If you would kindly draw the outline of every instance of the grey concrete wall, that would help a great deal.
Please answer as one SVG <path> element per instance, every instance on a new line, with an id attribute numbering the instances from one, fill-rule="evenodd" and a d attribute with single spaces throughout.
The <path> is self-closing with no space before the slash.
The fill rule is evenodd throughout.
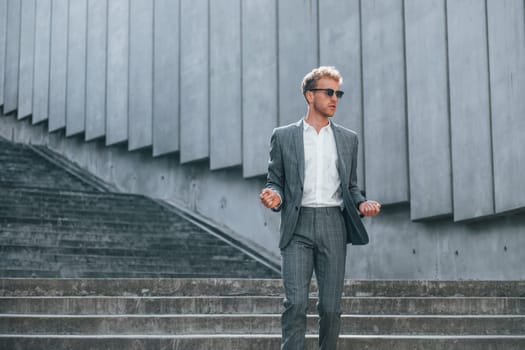
<path id="1" fill-rule="evenodd" d="M 207 159 L 210 153 L 209 146 L 210 129 L 209 110 L 209 18 L 208 0 L 181 0 L 180 55 L 180 158 L 182 163 L 197 160 Z"/>
<path id="2" fill-rule="evenodd" d="M 107 0 L 88 0 L 87 19 L 86 78 L 85 133 L 86 140 L 90 140 L 105 136 L 106 132 L 106 97 L 107 41 Z"/>
<path id="3" fill-rule="evenodd" d="M 415 222 L 410 220 L 410 211 L 407 205 L 399 205 L 384 209 L 381 217 L 370 220 L 366 219 L 366 226 L 371 234 L 371 243 L 367 246 L 350 248 L 347 266 L 348 275 L 355 278 L 420 279 L 433 278 L 449 280 L 462 279 L 487 279 L 516 280 L 525 278 L 525 272 L 514 266 L 522 266 L 525 262 L 523 254 L 519 253 L 525 245 L 523 230 L 525 223 L 525 215 L 512 215 L 491 220 L 463 223 L 455 223 L 448 219 L 438 219 L 426 222 Z"/>
<path id="4" fill-rule="evenodd" d="M 242 165 L 242 124 L 241 120 L 242 106 L 241 73 L 242 68 L 241 59 L 241 0 L 209 1 L 210 30 L 209 45 L 209 76 L 210 80 L 209 84 L 210 92 L 209 100 L 210 116 L 210 170 L 219 169 L 233 166 Z"/>
<path id="5" fill-rule="evenodd" d="M 108 4 L 107 14 L 108 18 L 107 47 L 107 79 L 106 86 L 107 90 L 106 99 L 106 144 L 111 145 L 123 142 L 128 140 L 128 96 L 129 82 L 128 78 L 129 62 L 129 0 L 110 0 Z"/>
<path id="6" fill-rule="evenodd" d="M 153 145 L 152 144 L 153 78 L 153 2 L 149 0 L 135 0 L 130 1 L 129 36 L 129 62 L 128 129 L 129 133 L 128 144 L 129 151 Z"/>
<path id="7" fill-rule="evenodd" d="M 156 0 L 155 4 L 154 23 L 154 37 L 153 98 L 153 156 L 179 151 L 179 136 L 180 132 L 179 123 L 180 119 L 179 108 L 179 76 L 180 64 L 179 53 L 180 31 L 180 1 L 166 0 Z"/>
<path id="8" fill-rule="evenodd" d="M 69 2 L 69 20 L 67 52 L 66 113 L 66 135 L 71 136 L 85 131 L 86 103 L 86 66 L 87 36 L 87 0 L 74 0 Z"/>
<path id="9" fill-rule="evenodd" d="M 8 3 L 7 0 L 0 0 L 0 105 L 4 105 L 4 88 L 5 66 L 6 48 L 7 26 Z"/>
<path id="10" fill-rule="evenodd" d="M 301 78 L 317 64 L 334 65 L 343 73 L 345 93 L 334 120 L 356 131 L 360 138 L 358 181 L 369 197 L 386 204 L 385 214 L 368 223 L 378 239 L 374 246 L 356 250 L 354 263 L 373 277 L 403 275 L 406 262 L 419 257 L 416 253 L 392 266 L 392 274 L 372 266 L 364 252 L 388 265 L 380 256 L 389 255 L 389 235 L 407 229 L 402 240 L 418 241 L 417 250 L 436 257 L 413 274 L 443 277 L 451 275 L 444 260 L 448 253 L 437 232 L 454 232 L 453 244 L 460 252 L 471 244 L 470 226 L 462 221 L 479 220 L 488 224 L 475 226 L 483 239 L 480 249 L 506 241 L 507 247 L 524 243 L 517 236 L 520 219 L 510 215 L 525 212 L 523 135 L 525 131 L 525 0 L 354 0 L 339 2 L 332 0 L 212 0 L 145 1 L 115 0 L 0 0 L 0 102 L 5 113 L 16 112 L 15 119 L 33 115 L 17 126 L 8 118 L 0 118 L 0 131 L 19 140 L 46 143 L 125 191 L 139 192 L 176 202 L 231 230 L 235 234 L 277 257 L 278 215 L 262 209 L 256 199 L 266 172 L 270 134 L 274 127 L 296 121 L 307 111 L 300 89 Z M 500 238 L 492 236 L 493 219 L 505 215 Z M 471 265 L 456 276 L 480 275 L 479 269 Z M 26 124 L 45 122 L 32 132 Z M 390 212 L 402 206 L 403 210 L 391 217 Z"/>
<path id="11" fill-rule="evenodd" d="M 405 4 L 406 42 L 407 106 L 408 123 L 410 198 L 412 219 L 417 219 L 452 214 L 452 190 L 449 109 L 447 73 L 448 69 L 446 35 L 446 15 L 445 0 L 420 1 L 408 0 Z M 428 79 L 429 74 L 434 78 Z"/>
<path id="12" fill-rule="evenodd" d="M 49 91 L 49 131 L 55 131 L 65 127 L 66 123 L 66 90 L 67 68 L 67 49 L 68 27 L 68 0 L 52 0 L 51 31 L 50 58 Z"/>
<path id="13" fill-rule="evenodd" d="M 319 2 L 319 39 L 320 65 L 335 65 L 344 75 L 342 89 L 346 93 L 338 105 L 337 121 L 355 131 L 359 135 L 360 144 L 358 158 L 358 183 L 362 190 L 366 190 L 365 184 L 364 167 L 363 124 L 362 63 L 360 9 L 360 0 L 343 1 L 329 0 Z M 335 27 L 333 23 L 339 23 Z"/>
<path id="14" fill-rule="evenodd" d="M 6 113 L 15 111 L 18 105 L 18 87 L 19 67 L 20 35 L 21 7 L 21 2 L 17 1 L 9 0 L 7 4 L 6 42 L 5 46 L 4 67 L 4 87 L 3 110 Z"/>
<path id="15" fill-rule="evenodd" d="M 301 94 L 301 83 L 303 76 L 319 63 L 318 24 L 318 11 L 317 0 L 290 0 L 288 1 L 277 1 L 278 27 L 278 67 L 279 117 L 279 124 L 284 125 L 295 122 L 304 116 L 306 103 Z"/>
<path id="16" fill-rule="evenodd" d="M 365 171 L 367 195 L 372 198 L 379 198 L 384 204 L 406 202 L 409 198 L 408 156 L 405 75 L 403 8 L 403 0 L 372 0 L 361 2 L 363 87 L 364 139 L 362 143 L 365 151 Z"/>
<path id="17" fill-rule="evenodd" d="M 264 174 L 267 170 L 267 164 L 269 141 L 269 136 L 278 123 L 278 65 L 276 60 L 277 52 L 277 9 L 273 0 L 242 1 L 242 119 L 242 132 L 243 174 L 246 178 Z M 268 28 L 263 31 L 259 28 Z"/>
<path id="18" fill-rule="evenodd" d="M 525 2 L 519 0 L 507 1 L 503 5 L 496 1 L 487 1 L 488 29 L 488 45 L 489 49 L 492 141 L 494 180 L 495 212 L 504 212 L 525 207 L 525 185 L 522 178 L 525 173 L 525 150 L 521 141 L 525 133 L 525 7 Z"/>
<path id="19" fill-rule="evenodd" d="M 33 98 L 32 105 L 32 120 L 34 124 L 48 119 L 49 102 L 49 80 L 51 32 L 51 0 L 38 0 L 36 4 L 35 35 L 34 46 L 34 79 L 32 88 L 33 90 L 32 94 Z"/>
<path id="20" fill-rule="evenodd" d="M 20 34 L 20 58 L 19 68 L 18 99 L 18 103 L 17 114 L 20 119 L 28 116 L 32 114 L 33 98 L 33 84 L 34 62 L 34 50 L 35 28 L 35 18 L 36 4 L 35 0 L 21 0 L 21 7 Z"/>
<path id="21" fill-rule="evenodd" d="M 494 188 L 493 177 L 489 77 L 488 63 L 487 28 L 485 2 L 461 0 L 448 2 L 447 9 L 448 41 L 450 78 L 450 104 L 452 155 L 454 216 L 455 220 L 461 220 L 489 215 L 494 213 Z"/>

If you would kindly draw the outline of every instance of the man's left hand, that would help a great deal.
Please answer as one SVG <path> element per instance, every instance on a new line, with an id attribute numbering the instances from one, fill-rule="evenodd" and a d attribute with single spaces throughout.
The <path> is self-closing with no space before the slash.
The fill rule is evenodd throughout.
<path id="1" fill-rule="evenodd" d="M 367 217 L 371 217 L 376 215 L 380 212 L 381 204 L 376 201 L 371 200 L 367 200 L 359 204 L 359 211 L 363 216 Z"/>

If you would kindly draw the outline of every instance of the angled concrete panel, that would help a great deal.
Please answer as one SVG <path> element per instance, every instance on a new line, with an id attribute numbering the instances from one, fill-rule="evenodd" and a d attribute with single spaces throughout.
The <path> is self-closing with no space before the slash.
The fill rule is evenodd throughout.
<path id="1" fill-rule="evenodd" d="M 360 0 L 343 1 L 328 0 L 319 2 L 319 37 L 320 65 L 335 66 L 343 76 L 343 84 L 340 88 L 346 93 L 338 103 L 337 112 L 334 121 L 356 132 L 359 138 L 358 163 L 357 167 L 358 175 L 358 183 L 361 189 L 365 191 L 364 170 L 363 123 L 362 112 L 361 65 L 361 41 L 360 18 Z"/>
<path id="2" fill-rule="evenodd" d="M 51 35 L 51 0 L 40 0 L 36 2 L 35 42 L 34 74 L 33 91 L 33 111 L 32 122 L 37 123 L 48 119 L 49 97 L 50 49 L 51 43 L 50 39 Z"/>
<path id="3" fill-rule="evenodd" d="M 7 27 L 7 17 L 8 13 L 7 10 L 8 0 L 0 0 L 0 106 L 4 105 L 4 91 L 6 54 L 6 49 Z"/>
<path id="4" fill-rule="evenodd" d="M 525 166 L 525 147 L 523 147 L 525 131 L 525 2 L 521 0 L 500 1 L 488 0 L 487 5 L 491 95 L 492 126 L 495 210 L 498 213 L 525 207 L 525 186 L 524 182 Z"/>
<path id="5" fill-rule="evenodd" d="M 34 65 L 34 50 L 35 28 L 35 15 L 36 5 L 35 0 L 21 0 L 21 17 L 20 40 L 20 54 L 18 94 L 18 109 L 17 114 L 19 120 L 32 114 L 32 105 Z"/>
<path id="6" fill-rule="evenodd" d="M 362 19 L 363 81 L 364 136 L 365 166 L 367 197 L 375 198 L 385 204 L 404 202 L 409 200 L 408 172 L 407 129 L 405 98 L 405 70 L 404 47 L 403 4 L 402 0 L 372 0 L 361 2 Z"/>
<path id="7" fill-rule="evenodd" d="M 242 2 L 242 87 L 243 95 L 242 99 L 243 153 L 243 177 L 249 177 L 266 174 L 268 166 L 268 155 L 270 138 L 273 128 L 277 127 L 278 113 L 277 51 L 277 8 L 275 0 L 255 0 Z"/>
<path id="8" fill-rule="evenodd" d="M 453 199 L 454 205 L 454 220 L 464 220 L 494 214 L 493 179 L 489 89 L 487 40 L 485 2 L 474 0 L 447 1 L 449 57 L 450 104 L 452 139 Z"/>
<path id="9" fill-rule="evenodd" d="M 20 36 L 21 6 L 21 2 L 18 0 L 8 0 L 7 9 L 7 30 L 5 60 L 4 95 L 4 102 L 3 113 L 9 113 L 15 111 L 18 106 L 18 90 L 19 70 Z"/>
<path id="10" fill-rule="evenodd" d="M 181 0 L 181 33 L 180 52 L 181 56 L 180 87 L 180 159 L 181 163 L 207 158 L 209 154 L 209 66 L 208 58 L 209 54 L 208 33 L 209 26 L 208 17 L 208 0 Z"/>
<path id="11" fill-rule="evenodd" d="M 210 111 L 210 169 L 217 169 L 239 165 L 242 161 L 242 133 L 241 110 L 242 106 L 241 81 L 241 24 L 240 19 L 241 7 L 240 0 L 224 0 L 222 1 L 210 1 Z"/>
<path id="12" fill-rule="evenodd" d="M 152 130 L 153 80 L 153 2 L 149 0 L 132 0 L 130 3 L 130 42 L 129 46 L 130 50 L 129 59 L 129 116 L 128 127 L 129 137 L 128 144 L 129 150 L 135 150 L 152 145 Z"/>
<path id="13" fill-rule="evenodd" d="M 88 0 L 87 34 L 86 99 L 86 117 L 85 136 L 86 140 L 90 140 L 101 137 L 105 135 L 106 119 L 106 78 L 107 46 L 107 0 Z"/>
<path id="14" fill-rule="evenodd" d="M 307 106 L 301 91 L 301 83 L 304 76 L 318 65 L 318 51 L 317 0 L 289 0 L 287 1 L 278 1 L 278 44 L 279 72 L 279 124 L 284 125 L 298 120 L 305 116 Z"/>
<path id="15" fill-rule="evenodd" d="M 85 108 L 86 86 L 86 56 L 87 12 L 87 0 L 75 0 L 70 2 L 69 7 L 68 53 L 66 103 L 66 135 L 71 136 L 85 131 Z"/>
<path id="16" fill-rule="evenodd" d="M 154 55 L 153 118 L 153 156 L 161 155 L 179 150 L 179 36 L 180 18 L 179 14 L 180 0 L 156 0 L 155 4 L 154 21 Z"/>
<path id="17" fill-rule="evenodd" d="M 67 49 L 68 27 L 68 12 L 69 0 L 52 0 L 51 33 L 49 87 L 49 131 L 54 131 L 65 127 L 66 123 L 66 91 L 67 69 Z"/>
<path id="18" fill-rule="evenodd" d="M 405 0 L 407 88 L 407 106 L 409 137 L 409 156 L 411 217 L 413 220 L 452 214 L 452 187 L 450 145 L 450 131 L 448 105 L 448 83 L 446 35 L 445 0 L 433 0 L 427 1 Z"/>
<path id="19" fill-rule="evenodd" d="M 108 35 L 107 67 L 106 120 L 106 144 L 110 145 L 128 140 L 128 75 L 129 53 L 129 0 L 110 0 L 108 3 Z"/>

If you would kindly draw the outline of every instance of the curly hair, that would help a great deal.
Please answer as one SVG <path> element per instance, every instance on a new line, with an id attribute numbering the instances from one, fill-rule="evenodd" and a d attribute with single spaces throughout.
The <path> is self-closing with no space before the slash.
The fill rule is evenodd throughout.
<path id="1" fill-rule="evenodd" d="M 339 71 L 335 67 L 331 66 L 321 66 L 314 69 L 305 76 L 302 81 L 301 87 L 303 95 L 310 89 L 314 88 L 318 80 L 322 78 L 328 78 L 336 80 L 342 85 L 343 80 L 341 75 Z"/>

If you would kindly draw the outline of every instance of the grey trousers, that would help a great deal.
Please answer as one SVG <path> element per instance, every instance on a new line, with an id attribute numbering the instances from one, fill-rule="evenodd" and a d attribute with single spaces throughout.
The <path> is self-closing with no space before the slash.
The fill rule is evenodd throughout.
<path id="1" fill-rule="evenodd" d="M 339 206 L 328 208 L 301 208 L 297 226 L 291 242 L 281 250 L 282 260 L 282 275 L 285 293 L 284 306 L 285 310 L 282 315 L 282 337 L 281 350 L 305 350 L 305 337 L 307 325 L 307 312 L 309 288 L 313 272 L 315 271 L 318 287 L 319 298 L 317 306 L 319 317 L 319 350 L 335 350 L 340 329 L 341 303 L 345 271 L 346 249 L 346 233 L 344 220 Z"/>

